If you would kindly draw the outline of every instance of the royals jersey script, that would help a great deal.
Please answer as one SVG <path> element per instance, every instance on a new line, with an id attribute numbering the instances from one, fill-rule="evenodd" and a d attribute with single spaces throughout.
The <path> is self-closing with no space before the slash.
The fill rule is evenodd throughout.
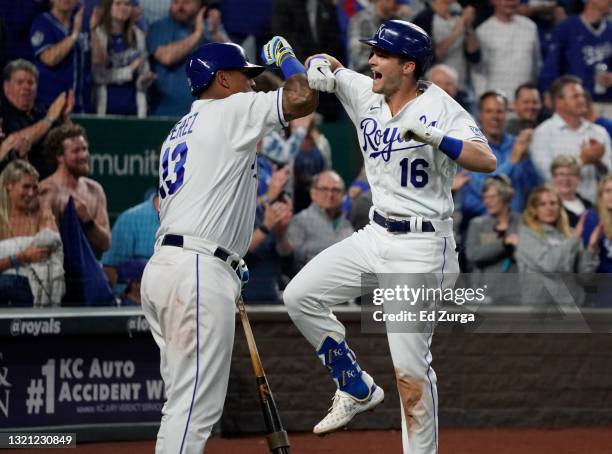
<path id="1" fill-rule="evenodd" d="M 272 129 L 286 125 L 282 112 L 282 89 L 266 93 L 239 93 L 220 100 L 197 100 L 192 105 L 191 111 L 174 126 L 162 146 L 160 158 L 160 227 L 157 233 L 158 238 L 166 234 L 184 235 L 205 239 L 241 256 L 247 252 L 253 230 L 256 207 L 257 177 L 256 152 L 257 142 Z"/>
<path id="2" fill-rule="evenodd" d="M 343 67 L 335 73 L 337 80 L 336 94 L 357 129 L 359 143 L 364 159 L 367 177 L 371 187 L 374 207 L 389 216 L 407 217 L 420 216 L 429 219 L 443 220 L 450 218 L 454 208 L 451 191 L 452 181 L 457 169 L 456 163 L 443 153 L 428 145 L 415 141 L 402 140 L 399 131 L 402 120 L 412 116 L 418 118 L 424 123 L 442 130 L 444 134 L 460 140 L 487 141 L 474 120 L 463 108 L 439 87 L 429 82 L 420 82 L 418 88 L 422 93 L 407 104 L 393 117 L 383 95 L 372 92 L 372 79 Z"/>

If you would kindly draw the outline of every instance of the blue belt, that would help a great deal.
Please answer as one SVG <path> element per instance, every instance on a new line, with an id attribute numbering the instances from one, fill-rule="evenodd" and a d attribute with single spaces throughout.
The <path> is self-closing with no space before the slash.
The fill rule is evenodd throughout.
<path id="1" fill-rule="evenodd" d="M 410 220 L 398 220 L 390 219 L 386 218 L 375 210 L 374 209 L 373 221 L 391 233 L 408 233 L 412 231 L 410 224 Z M 435 229 L 433 225 L 430 221 L 423 221 L 421 232 L 435 232 Z"/>
<path id="2" fill-rule="evenodd" d="M 173 246 L 182 248 L 184 244 L 184 239 L 182 235 L 166 234 L 163 239 L 161 245 L 164 246 Z M 217 247 L 213 254 L 216 257 L 229 264 L 232 269 L 236 269 L 239 264 L 239 260 L 232 260 L 231 262 L 227 262 L 227 260 L 231 254 L 227 251 L 221 247 Z"/>

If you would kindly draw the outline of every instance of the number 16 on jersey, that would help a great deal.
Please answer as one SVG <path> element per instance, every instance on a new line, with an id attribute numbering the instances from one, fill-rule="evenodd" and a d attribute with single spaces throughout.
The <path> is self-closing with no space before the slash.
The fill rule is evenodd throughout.
<path id="1" fill-rule="evenodd" d="M 428 175 L 425 169 L 430 166 L 425 159 L 419 158 L 411 160 L 407 157 L 400 161 L 399 166 L 400 164 L 401 170 L 400 183 L 402 187 L 408 187 L 408 180 L 410 180 L 411 185 L 416 188 L 422 188 L 428 184 Z"/>

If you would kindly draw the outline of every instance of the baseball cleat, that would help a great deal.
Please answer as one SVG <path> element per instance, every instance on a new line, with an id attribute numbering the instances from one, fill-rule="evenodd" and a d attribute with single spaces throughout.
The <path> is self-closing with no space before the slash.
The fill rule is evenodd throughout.
<path id="1" fill-rule="evenodd" d="M 364 380 L 370 387 L 370 395 L 364 399 L 360 400 L 349 394 L 338 389 L 333 397 L 332 404 L 327 415 L 314 427 L 313 432 L 318 435 L 324 435 L 344 427 L 358 414 L 373 409 L 384 400 L 384 393 L 383 389 L 376 385 L 371 376 L 364 372 L 362 376 Z"/>

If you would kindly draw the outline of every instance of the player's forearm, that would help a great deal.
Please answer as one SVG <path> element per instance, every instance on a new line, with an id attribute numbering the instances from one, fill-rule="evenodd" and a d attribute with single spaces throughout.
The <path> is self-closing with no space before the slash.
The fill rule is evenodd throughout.
<path id="1" fill-rule="evenodd" d="M 40 60 L 47 66 L 51 67 L 55 66 L 63 60 L 69 53 L 73 48 L 78 38 L 77 34 L 74 33 L 65 38 L 65 39 L 43 51 L 40 55 Z"/>
<path id="2" fill-rule="evenodd" d="M 471 171 L 489 173 L 495 171 L 497 165 L 497 161 L 490 149 L 488 145 L 482 142 L 474 141 L 463 141 L 462 151 L 456 161 L 463 168 Z"/>
<path id="3" fill-rule="evenodd" d="M 283 98 L 282 102 L 284 118 L 287 121 L 303 117 L 313 112 L 318 107 L 318 92 L 310 88 L 307 78 L 305 74 L 300 73 L 292 76 L 287 80 L 283 89 Z"/>
<path id="4" fill-rule="evenodd" d="M 201 33 L 195 32 L 183 39 L 160 47 L 155 51 L 154 56 L 160 63 L 166 66 L 171 66 L 185 59 L 194 49 L 200 41 L 202 37 Z"/>

